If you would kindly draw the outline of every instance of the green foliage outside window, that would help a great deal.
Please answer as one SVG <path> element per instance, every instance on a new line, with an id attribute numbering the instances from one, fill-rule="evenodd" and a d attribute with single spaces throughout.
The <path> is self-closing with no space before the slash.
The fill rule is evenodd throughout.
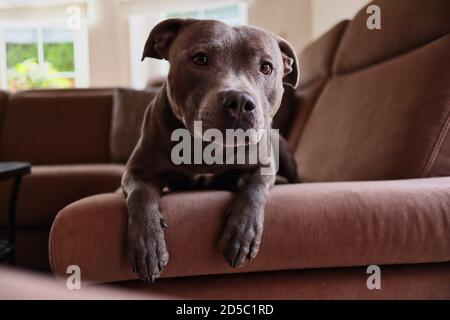
<path id="1" fill-rule="evenodd" d="M 73 43 L 44 43 L 44 60 L 52 64 L 55 69 L 60 72 L 74 71 L 75 67 L 74 66 L 74 47 Z"/>
<path id="2" fill-rule="evenodd" d="M 52 64 L 55 69 L 59 72 L 69 72 L 74 71 L 74 47 L 73 43 L 44 43 L 44 60 Z M 37 52 L 37 44 L 28 44 L 6 43 L 7 57 L 7 68 L 12 68 L 16 65 L 28 59 L 33 59 L 37 60 L 38 53 Z"/>
<path id="3" fill-rule="evenodd" d="M 37 63 L 38 57 L 38 51 L 37 44 L 29 43 L 11 43 L 6 43 L 7 61 L 7 73 L 8 89 L 12 91 L 23 90 L 34 88 L 65 88 L 74 87 L 74 79 L 62 78 L 57 72 L 72 72 L 75 70 L 74 59 L 74 43 L 44 43 L 44 63 Z"/>
<path id="4" fill-rule="evenodd" d="M 12 68 L 16 65 L 28 59 L 37 59 L 38 54 L 37 51 L 37 44 L 26 44 L 10 43 L 6 43 L 7 61 L 7 69 Z"/>

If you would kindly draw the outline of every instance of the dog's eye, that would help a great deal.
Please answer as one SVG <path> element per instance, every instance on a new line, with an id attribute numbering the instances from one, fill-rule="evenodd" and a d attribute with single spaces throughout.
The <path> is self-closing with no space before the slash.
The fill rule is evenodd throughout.
<path id="1" fill-rule="evenodd" d="M 207 65 L 208 63 L 208 58 L 205 54 L 201 53 L 198 53 L 194 55 L 193 60 L 195 64 L 200 65 Z"/>
<path id="2" fill-rule="evenodd" d="M 270 63 L 266 62 L 267 63 L 263 63 L 260 68 L 260 72 L 264 74 L 265 75 L 270 75 L 272 73 L 273 69 L 272 65 Z"/>

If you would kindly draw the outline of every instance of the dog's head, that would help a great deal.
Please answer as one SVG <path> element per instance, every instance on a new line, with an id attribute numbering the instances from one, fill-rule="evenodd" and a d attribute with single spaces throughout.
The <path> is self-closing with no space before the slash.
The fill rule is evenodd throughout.
<path id="1" fill-rule="evenodd" d="M 203 130 L 214 128 L 224 133 L 226 129 L 269 129 L 273 118 L 279 108 L 284 90 L 282 85 L 297 86 L 299 74 L 297 60 L 295 52 L 289 43 L 283 39 L 257 28 L 246 26 L 232 27 L 219 21 L 187 19 L 169 19 L 158 24 L 151 32 L 145 45 L 142 59 L 149 57 L 169 60 L 170 68 L 166 89 L 172 109 L 177 118 L 194 134 L 194 121 L 202 121 Z M 249 139 L 255 140 L 256 136 Z"/>

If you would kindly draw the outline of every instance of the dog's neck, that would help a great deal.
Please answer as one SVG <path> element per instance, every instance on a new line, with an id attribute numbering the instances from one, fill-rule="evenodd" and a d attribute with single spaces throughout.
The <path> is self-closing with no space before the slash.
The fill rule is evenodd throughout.
<path id="1" fill-rule="evenodd" d="M 185 125 L 177 117 L 173 111 L 168 94 L 167 96 L 166 81 L 161 87 L 158 93 L 152 103 L 151 107 L 148 111 L 149 113 L 146 117 L 144 125 L 150 133 L 145 136 L 151 137 L 152 143 L 157 144 L 160 150 L 170 150 L 166 147 L 177 142 L 171 141 L 172 133 L 178 129 L 186 129 Z"/>
<path id="2" fill-rule="evenodd" d="M 177 129 L 186 128 L 182 121 L 176 116 L 171 105 L 170 100 L 167 93 L 167 82 L 164 82 L 156 98 L 154 107 L 159 109 L 154 111 L 159 115 L 160 119 L 160 126 L 166 130 L 170 131 L 170 133 Z"/>

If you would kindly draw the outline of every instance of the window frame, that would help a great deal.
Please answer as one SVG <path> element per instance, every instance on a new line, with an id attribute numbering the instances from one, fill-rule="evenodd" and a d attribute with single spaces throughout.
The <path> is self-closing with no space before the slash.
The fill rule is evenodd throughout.
<path id="1" fill-rule="evenodd" d="M 37 63 L 40 64 L 45 63 L 43 34 L 43 30 L 47 29 L 52 30 L 58 30 L 67 29 L 66 25 L 62 23 L 47 23 L 43 22 L 26 24 L 22 23 L 6 22 L 8 23 L 0 24 L 0 89 L 8 90 L 7 70 L 8 72 L 7 61 L 6 40 L 5 33 L 7 29 L 22 30 L 37 30 Z M 74 87 L 87 87 L 88 85 L 89 72 L 87 48 L 88 41 L 86 23 L 81 23 L 82 27 L 79 29 L 69 30 L 73 32 L 74 60 L 74 71 L 68 71 L 58 72 L 59 77 L 74 79 Z"/>
<path id="2" fill-rule="evenodd" d="M 237 24 L 248 25 L 248 2 L 238 1 L 235 2 L 231 1 L 229 2 L 221 2 L 213 3 L 206 5 L 193 5 L 192 7 L 186 8 L 167 10 L 165 14 L 167 18 L 176 13 L 198 12 L 199 16 L 195 19 L 203 19 L 207 18 L 206 15 L 206 11 L 214 9 L 222 8 L 236 5 L 238 6 L 239 18 L 239 22 L 236 18 L 234 22 L 226 21 L 233 25 Z"/>

